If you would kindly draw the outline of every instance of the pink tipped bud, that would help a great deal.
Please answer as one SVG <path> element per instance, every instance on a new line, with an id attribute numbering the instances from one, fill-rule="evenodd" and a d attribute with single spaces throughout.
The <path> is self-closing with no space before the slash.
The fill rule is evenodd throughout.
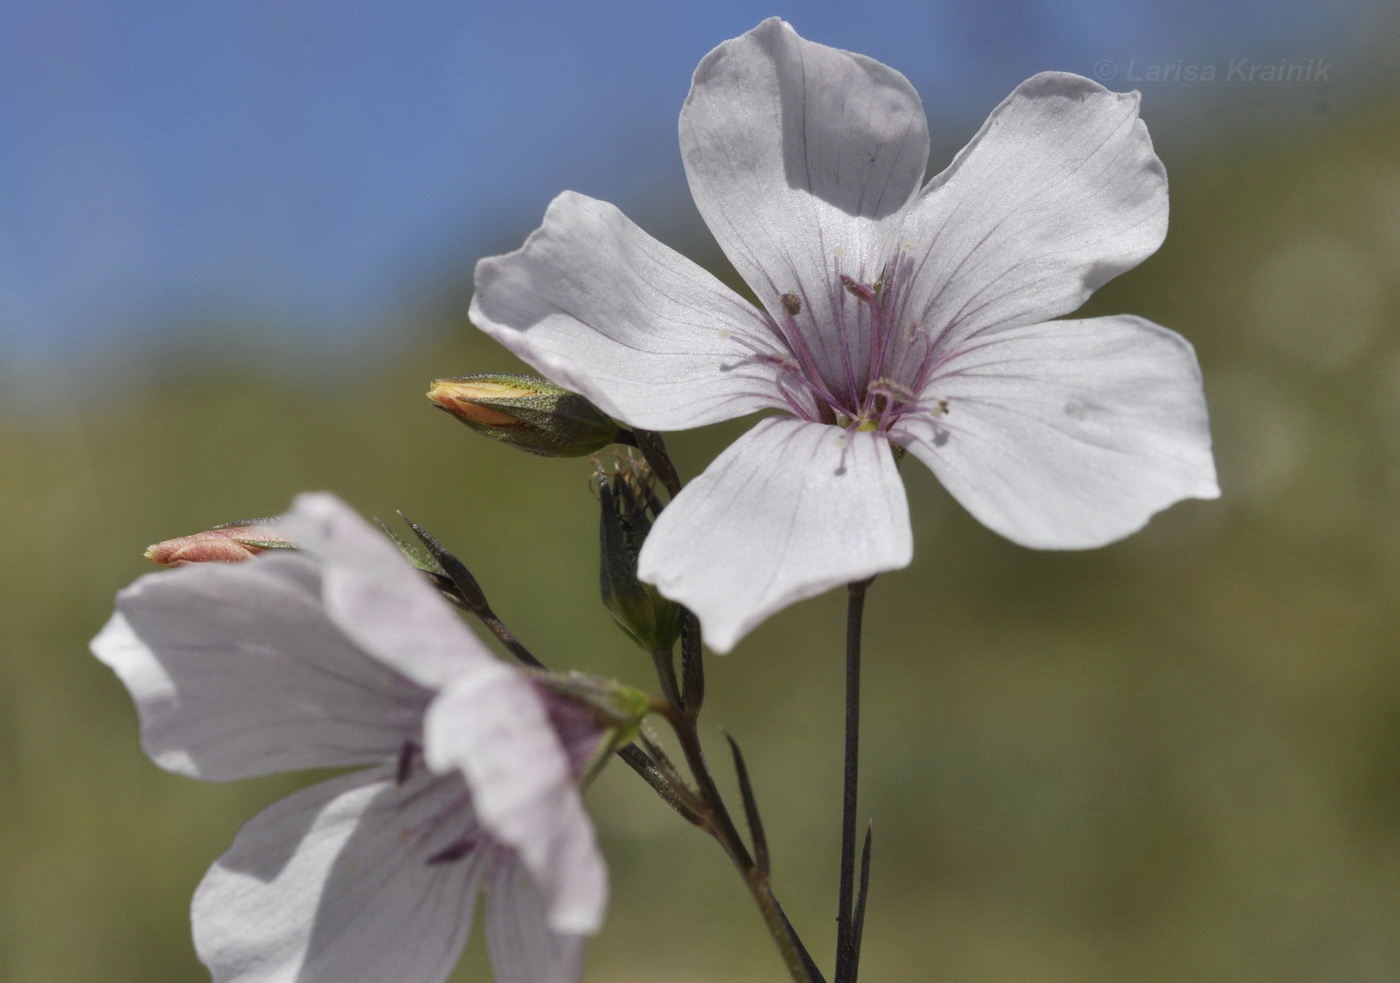
<path id="1" fill-rule="evenodd" d="M 207 531 L 168 540 L 149 546 L 144 555 L 157 564 L 168 567 L 178 567 L 195 563 L 218 562 L 240 562 L 269 549 L 288 549 L 295 548 L 291 542 L 265 525 L 244 522 L 223 525 Z"/>

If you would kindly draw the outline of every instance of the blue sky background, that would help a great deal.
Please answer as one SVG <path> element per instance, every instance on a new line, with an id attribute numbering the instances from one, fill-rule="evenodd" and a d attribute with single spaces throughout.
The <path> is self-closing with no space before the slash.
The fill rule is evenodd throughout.
<path id="1" fill-rule="evenodd" d="M 1186 134 L 1250 124 L 1295 123 L 1324 95 L 1333 109 L 1383 73 L 1395 30 L 1378 22 L 1379 3 L 1241 2 L 1005 2 L 885 0 L 860 6 L 823 2 L 681 4 L 617 0 L 565 3 L 382 2 L 378 0 L 176 3 L 151 0 L 57 0 L 0 6 L 0 387 L 13 394 L 48 376 L 135 358 L 176 331 L 203 333 L 216 345 L 305 345 L 324 351 L 375 351 L 419 295 L 469 271 L 475 256 L 515 247 L 557 192 L 567 187 L 612 200 L 662 236 L 691 222 L 674 127 L 694 66 L 709 48 L 776 13 L 809 38 L 871 55 L 905 72 L 922 94 L 937 139 L 955 149 L 1016 82 L 1043 69 L 1112 73 L 1111 88 L 1144 88 L 1153 134 L 1175 127 Z M 1264 62 L 1321 60 L 1333 66 L 1325 87 L 1153 84 L 1130 80 L 1150 65 L 1225 64 L 1238 57 Z"/>

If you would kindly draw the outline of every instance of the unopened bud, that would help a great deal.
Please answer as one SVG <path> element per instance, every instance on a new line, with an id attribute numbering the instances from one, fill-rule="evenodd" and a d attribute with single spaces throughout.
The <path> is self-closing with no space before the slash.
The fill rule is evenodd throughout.
<path id="1" fill-rule="evenodd" d="M 212 562 L 241 562 L 269 549 L 295 549 L 294 544 L 268 526 L 278 521 L 276 517 L 268 519 L 248 520 L 225 524 L 204 532 L 163 541 L 148 547 L 144 555 L 155 563 L 168 567 L 178 567 L 190 564 Z"/>
<path id="2" fill-rule="evenodd" d="M 505 374 L 481 374 L 433 381 L 427 395 L 432 402 L 483 435 L 529 452 L 548 457 L 574 457 L 592 454 L 616 440 L 619 425 L 584 397 L 535 377 Z"/>
<path id="3" fill-rule="evenodd" d="M 611 474 L 600 470 L 597 476 L 601 507 L 600 530 L 600 589 L 604 603 L 620 626 L 645 650 L 652 653 L 670 652 L 680 634 L 682 617 L 681 606 L 661 595 L 653 585 L 641 582 L 637 576 L 638 557 L 660 507 L 653 490 L 653 477 L 645 462 L 628 457 Z"/>

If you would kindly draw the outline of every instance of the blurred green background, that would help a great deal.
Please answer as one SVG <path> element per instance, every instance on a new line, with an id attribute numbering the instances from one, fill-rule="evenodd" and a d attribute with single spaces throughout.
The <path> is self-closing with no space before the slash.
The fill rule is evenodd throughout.
<path id="1" fill-rule="evenodd" d="M 1090 553 L 1035 553 L 1003 541 L 968 517 L 920 466 L 905 466 L 917 542 L 913 567 L 878 578 L 868 602 L 862 814 L 874 820 L 875 853 L 863 965 L 865 979 L 1000 983 L 1379 983 L 1400 979 L 1400 136 L 1400 102 L 1384 87 L 1340 113 L 1324 97 L 1299 96 L 1283 126 L 1242 115 L 1191 137 L 1192 109 L 1154 135 L 1172 178 L 1172 232 L 1159 254 L 1098 293 L 1085 313 L 1134 312 L 1179 330 L 1196 345 L 1206 378 L 1223 498 L 1177 505 L 1127 541 Z M 647 684 L 650 670 L 596 601 L 596 515 L 587 462 L 543 461 L 480 440 L 422 399 L 429 379 L 517 365 L 466 323 L 467 269 L 384 322 L 374 360 L 305 357 L 269 372 L 264 354 L 193 340 L 144 353 L 151 385 L 138 390 L 57 378 L 44 408 L 11 406 L 0 421 L 0 969 L 5 983 L 164 983 L 205 978 L 188 942 L 187 901 L 203 872 L 255 810 L 306 782 L 300 775 L 216 786 L 164 774 L 142 756 L 126 692 L 85 650 L 119 587 L 151 569 L 140 553 L 149 542 L 284 508 L 300 489 L 333 489 L 368 515 L 406 511 L 467 560 L 502 615 L 546 661 Z M 724 659 L 711 657 L 705 732 L 724 779 L 721 728 L 743 744 L 766 816 L 780 897 L 824 966 L 830 962 L 838 835 L 842 596 L 833 594 L 789 608 Z M 617 983 L 779 980 L 783 971 L 746 896 L 718 850 L 669 812 L 625 768 L 613 767 L 588 794 L 611 868 L 614 896 L 606 931 L 591 947 L 588 979 Z M 746 422 L 669 439 L 682 472 L 693 477 Z M 692 223 L 670 242 L 729 275 Z M 455 979 L 486 979 L 479 936 Z M 520 229 L 538 221 L 534 202 L 521 203 Z"/>

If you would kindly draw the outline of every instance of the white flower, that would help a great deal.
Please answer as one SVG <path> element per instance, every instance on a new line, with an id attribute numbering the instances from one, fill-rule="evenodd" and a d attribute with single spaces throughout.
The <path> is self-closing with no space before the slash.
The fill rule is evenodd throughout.
<path id="1" fill-rule="evenodd" d="M 540 229 L 516 252 L 477 266 L 473 321 L 541 372 L 633 426 L 657 430 L 685 429 L 754 412 L 777 410 L 729 448 L 664 511 L 641 553 L 640 576 L 698 613 L 708 643 L 723 652 L 766 616 L 795 600 L 910 562 L 908 510 L 891 445 L 903 447 L 932 469 L 952 495 L 990 528 L 1019 543 L 1037 548 L 1085 548 L 1122 538 L 1179 498 L 1218 496 L 1199 372 L 1190 344 L 1169 330 L 1130 315 L 1054 322 L 1081 305 L 1093 290 L 1152 254 L 1166 235 L 1166 174 L 1137 115 L 1138 94 L 1118 94 L 1073 74 L 1039 74 L 1014 90 L 948 168 L 921 189 L 928 151 L 927 125 L 916 92 L 902 75 L 871 59 L 806 41 L 776 18 L 713 50 L 700 64 L 680 120 L 681 149 L 695 203 L 724 251 L 762 305 L 755 308 L 694 264 L 648 236 L 608 204 L 567 192 L 553 202 Z"/>
<path id="2" fill-rule="evenodd" d="M 248 823 L 201 883 L 192 905 L 196 949 L 218 983 L 438 983 L 449 975 L 466 940 L 478 891 L 489 883 L 486 931 L 498 983 L 564 983 L 581 977 L 582 937 L 597 932 L 606 902 L 606 874 L 575 782 L 578 770 L 598 746 L 602 727 L 494 657 L 391 544 L 330 495 L 302 495 L 282 529 L 302 550 L 269 554 L 238 564 L 204 564 L 146 576 L 118 595 L 117 612 L 93 642 L 93 650 L 127 685 L 140 713 L 143 745 L 158 765 L 214 782 L 308 767 L 373 766 L 314 786 L 272 806 Z"/>

